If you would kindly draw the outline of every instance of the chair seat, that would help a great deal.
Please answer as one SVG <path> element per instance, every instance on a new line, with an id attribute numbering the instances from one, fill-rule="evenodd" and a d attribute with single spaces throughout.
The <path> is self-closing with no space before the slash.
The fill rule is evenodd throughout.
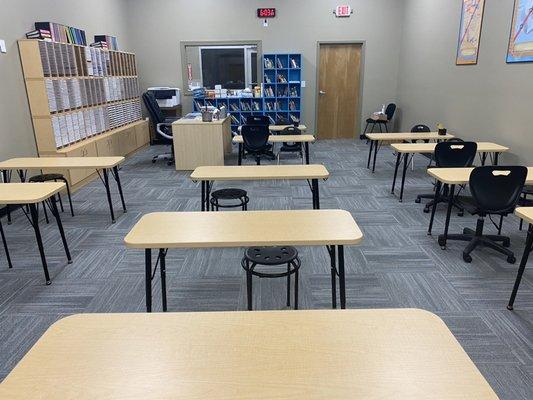
<path id="1" fill-rule="evenodd" d="M 300 152 L 301 150 L 301 145 L 299 144 L 295 144 L 293 145 L 282 145 L 279 150 L 279 151 L 284 152 Z"/>
<path id="2" fill-rule="evenodd" d="M 381 124 L 385 124 L 389 122 L 388 120 L 375 120 L 371 118 L 368 118 L 366 121 L 367 124 L 374 123 Z"/>
<path id="3" fill-rule="evenodd" d="M 54 180 L 61 180 L 65 179 L 63 175 L 58 173 L 49 173 L 47 174 L 41 174 L 33 176 L 29 178 L 29 182 L 44 182 Z"/>
<path id="4" fill-rule="evenodd" d="M 479 215 L 481 211 L 478 206 L 473 197 L 467 196 L 457 196 L 456 199 L 457 203 L 469 213 L 473 215 Z M 501 215 L 506 216 L 515 210 L 506 210 L 508 211 L 494 213 L 494 215 Z M 486 212 L 482 214 L 487 214 Z"/>
<path id="5" fill-rule="evenodd" d="M 294 260 L 298 257 L 298 253 L 297 249 L 291 246 L 281 246 L 277 247 L 252 247 L 245 249 L 244 258 L 250 262 L 261 265 L 279 265 L 286 264 Z"/>
<path id="6" fill-rule="evenodd" d="M 212 192 L 211 195 L 214 199 L 221 200 L 233 200 L 240 199 L 247 196 L 247 192 L 244 190 L 236 188 L 227 188 L 218 190 Z"/>

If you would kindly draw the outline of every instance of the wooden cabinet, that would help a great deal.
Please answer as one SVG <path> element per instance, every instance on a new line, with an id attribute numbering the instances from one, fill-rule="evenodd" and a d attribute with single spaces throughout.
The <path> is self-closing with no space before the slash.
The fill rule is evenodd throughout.
<path id="1" fill-rule="evenodd" d="M 105 136 L 96 141 L 96 148 L 98 156 L 115 156 L 122 155 L 120 149 L 120 135 L 117 131 L 117 133 L 110 135 Z"/>
<path id="2" fill-rule="evenodd" d="M 97 156 L 97 151 L 95 143 L 88 143 L 82 147 L 69 151 L 65 153 L 67 157 L 93 157 Z M 96 172 L 92 169 L 84 170 L 78 169 L 74 169 L 67 172 L 68 178 L 71 185 L 75 185 Z"/>
<path id="3" fill-rule="evenodd" d="M 136 125 L 135 127 L 137 146 L 141 147 L 148 144 L 150 141 L 149 125 L 148 121 L 145 120 Z"/>
<path id="4" fill-rule="evenodd" d="M 131 153 L 141 146 L 137 145 L 136 127 L 132 127 L 126 129 L 119 134 L 119 144 L 121 155 L 127 155 Z"/>

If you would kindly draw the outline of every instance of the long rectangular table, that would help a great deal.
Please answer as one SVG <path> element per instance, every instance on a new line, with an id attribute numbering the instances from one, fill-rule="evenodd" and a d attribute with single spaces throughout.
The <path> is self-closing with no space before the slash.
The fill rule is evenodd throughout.
<path id="1" fill-rule="evenodd" d="M 396 180 L 399 166 L 403 156 L 403 167 L 401 184 L 399 201 L 402 202 L 405 182 L 406 172 L 411 159 L 416 154 L 434 154 L 437 143 L 396 143 L 391 145 L 391 148 L 397 153 L 397 157 L 392 185 L 391 194 L 394 194 Z M 493 154 L 493 165 L 498 165 L 499 154 L 509 151 L 509 148 L 495 143 L 487 142 L 477 142 L 477 151 L 481 156 L 481 164 L 485 165 L 488 154 Z M 461 142 L 456 144 L 460 146 Z"/>
<path id="2" fill-rule="evenodd" d="M 445 248 L 447 240 L 452 208 L 456 185 L 461 185 L 468 184 L 471 172 L 473 171 L 474 167 L 467 168 L 431 168 L 427 170 L 428 174 L 437 180 L 437 185 L 435 191 L 435 198 L 431 213 L 430 221 L 428 230 L 428 234 L 432 234 L 432 229 L 437 201 L 442 185 L 445 185 L 449 187 L 448 194 L 449 201 L 448 203 L 444 234 L 439 236 L 438 241 L 441 247 Z M 526 179 L 526 184 L 529 185 L 533 184 L 533 167 L 528 167 L 528 173 Z"/>
<path id="3" fill-rule="evenodd" d="M 112 222 L 115 223 L 115 219 L 109 182 L 109 173 L 113 176 L 117 185 L 124 214 L 127 211 L 119 175 L 118 165 L 126 159 L 121 156 L 111 156 L 107 157 L 29 157 L 8 159 L 0 163 L 0 169 L 2 172 L 4 182 L 11 182 L 11 172 L 14 170 L 18 172 L 19 178 L 23 183 L 26 179 L 27 170 L 40 169 L 95 169 L 99 176 L 105 186 Z M 10 223 L 10 216 L 8 212 L 8 220 Z M 101 169 L 102 175 L 99 174 Z"/>
<path id="4" fill-rule="evenodd" d="M 0 204 L 20 204 L 29 206 L 30 216 L 28 216 L 26 210 L 22 208 L 34 230 L 47 285 L 51 284 L 43 243 L 39 227 L 39 222 L 38 203 L 44 202 L 43 208 L 48 206 L 55 217 L 69 265 L 72 261 L 56 202 L 55 195 L 59 192 L 65 189 L 66 184 L 59 182 L 48 182 L 46 183 L 4 183 L 0 184 Z M 4 232 L 0 222 L 0 229 L 2 234 L 2 238 L 8 261 L 9 268 L 13 268 Z"/>
<path id="5" fill-rule="evenodd" d="M 523 254 L 521 260 L 520 264 L 515 281 L 514 287 L 507 307 L 510 311 L 514 309 L 514 303 L 520 284 L 526 265 L 528 261 L 529 255 L 533 248 L 533 207 L 520 207 L 515 209 L 515 215 L 524 220 L 528 223 L 528 230 L 526 242 Z"/>
<path id="6" fill-rule="evenodd" d="M 270 135 L 268 141 L 271 143 L 280 143 L 284 142 L 297 143 L 302 143 L 304 147 L 305 163 L 310 164 L 309 143 L 313 143 L 316 139 L 314 135 L 306 134 L 301 135 Z M 238 144 L 238 165 L 242 165 L 242 161 L 243 145 L 244 141 L 242 135 L 237 135 L 233 137 L 233 142 Z"/>
<path id="7" fill-rule="evenodd" d="M 0 398 L 13 400 L 46 399 L 110 400 L 115 399 L 142 400 L 205 400 L 293 399 L 298 400 L 372 400 L 395 399 L 498 400 L 497 396 L 442 320 L 432 313 L 416 309 L 335 310 L 296 311 L 180 313 L 154 314 L 79 314 L 62 319 L 50 327 L 0 385 Z"/>
<path id="8" fill-rule="evenodd" d="M 364 136 L 370 141 L 370 145 L 367 164 L 367 168 L 370 168 L 370 162 L 372 158 L 372 152 L 374 150 L 372 172 L 374 172 L 376 164 L 377 154 L 383 142 L 393 142 L 400 143 L 411 140 L 433 140 L 437 141 L 448 140 L 455 137 L 451 134 L 439 135 L 438 132 L 427 132 L 419 133 L 406 132 L 402 133 L 368 133 Z"/>
<path id="9" fill-rule="evenodd" d="M 163 311 L 167 310 L 166 293 L 166 268 L 165 259 L 167 250 L 171 248 L 217 248 L 263 246 L 327 246 L 330 257 L 332 285 L 332 306 L 336 308 L 336 276 L 339 276 L 340 308 L 346 308 L 344 253 L 344 245 L 356 245 L 362 241 L 363 235 L 350 213 L 343 210 L 279 210 L 277 211 L 241 211 L 219 212 L 162 212 L 146 214 L 137 222 L 124 239 L 126 247 L 145 250 L 145 274 L 146 308 L 149 313 L 152 309 L 152 280 L 154 276 L 152 269 L 152 249 L 159 249 L 158 258 L 160 265 Z"/>
<path id="10" fill-rule="evenodd" d="M 329 178 L 329 173 L 323 165 L 286 165 L 264 166 L 248 165 L 250 166 L 207 166 L 197 167 L 190 176 L 191 180 L 195 182 L 201 181 L 201 211 L 209 211 L 209 202 L 212 186 L 215 181 L 231 181 L 240 180 L 244 181 L 257 180 L 304 180 L 311 181 L 310 185 L 313 201 L 313 209 L 320 209 L 319 191 L 319 187 L 318 183 L 320 179 L 325 180 Z"/>

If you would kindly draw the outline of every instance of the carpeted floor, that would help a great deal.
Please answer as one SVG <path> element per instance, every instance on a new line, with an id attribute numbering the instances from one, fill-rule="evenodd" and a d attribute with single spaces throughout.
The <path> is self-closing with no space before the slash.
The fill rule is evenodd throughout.
<path id="1" fill-rule="evenodd" d="M 390 194 L 394 158 L 390 149 L 384 148 L 378 156 L 377 171 L 373 174 L 366 169 L 367 145 L 350 141 L 321 141 L 311 147 L 311 162 L 325 164 L 331 174 L 331 178 L 321 184 L 321 208 L 341 208 L 350 211 L 366 236 L 361 245 L 346 248 L 347 298 L 348 308 L 383 308 L 416 307 L 434 312 L 443 319 L 502 400 L 533 399 L 533 271 L 527 269 L 513 312 L 505 310 L 518 265 L 507 264 L 505 258 L 487 249 L 475 251 L 472 264 L 463 263 L 461 253 L 464 243 L 452 242 L 445 252 L 437 245 L 436 237 L 443 229 L 444 207 L 439 208 L 433 237 L 426 234 L 429 218 L 414 201 L 416 194 L 431 191 L 431 181 L 425 172 L 426 158 L 416 158 L 414 171 L 409 171 L 403 204 Z M 75 218 L 64 212 L 62 216 L 74 263 L 67 265 L 55 223 L 41 225 L 53 285 L 46 287 L 32 229 L 21 211 L 17 211 L 12 226 L 3 221 L 15 268 L 8 270 L 2 249 L 0 253 L 0 379 L 6 376 L 19 360 L 53 322 L 72 313 L 99 312 L 144 312 L 144 253 L 125 249 L 123 238 L 140 216 L 146 212 L 200 210 L 200 187 L 188 179 L 188 173 L 179 173 L 162 162 L 151 164 L 151 156 L 167 150 L 157 146 L 134 155 L 124 164 L 121 173 L 129 213 L 124 215 L 119 210 L 116 224 L 111 224 L 103 185 L 98 180 L 74 194 Z M 240 266 L 242 249 L 206 250 L 172 250 L 167 257 L 169 311 L 245 310 L 245 278 Z M 251 199 L 250 209 L 292 209 L 311 208 L 311 196 L 306 182 L 265 182 L 218 183 L 215 188 L 231 185 L 246 189 Z M 300 307 L 306 309 L 330 308 L 329 257 L 324 248 L 300 248 L 302 263 L 300 293 Z M 284 307 L 284 280 L 263 280 L 254 283 L 254 300 L 256 309 L 280 309 Z M 512 237 L 512 248 L 519 260 L 523 250 L 525 232 L 518 232 L 518 219 L 509 216 L 504 224 L 504 232 Z M 465 226 L 476 226 L 472 216 L 458 217 L 454 214 L 450 232 L 460 231 Z M 154 284 L 155 310 L 160 310 L 159 281 Z M 120 210 L 118 196 L 114 187 L 115 209 Z M 285 156 L 284 163 L 299 162 L 290 156 Z M 227 161 L 236 165 L 235 157 Z"/>

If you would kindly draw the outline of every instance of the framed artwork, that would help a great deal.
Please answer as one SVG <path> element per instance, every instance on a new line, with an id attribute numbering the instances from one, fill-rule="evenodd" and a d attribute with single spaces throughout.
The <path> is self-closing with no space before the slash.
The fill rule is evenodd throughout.
<path id="1" fill-rule="evenodd" d="M 462 7 L 460 29 L 456 60 L 456 65 L 473 65 L 477 64 L 479 49 L 479 45 L 481 34 L 485 0 L 462 0 Z"/>
<path id="2" fill-rule="evenodd" d="M 511 28 L 507 58 L 507 63 L 528 62 L 533 62 L 533 0 L 515 0 Z"/>

